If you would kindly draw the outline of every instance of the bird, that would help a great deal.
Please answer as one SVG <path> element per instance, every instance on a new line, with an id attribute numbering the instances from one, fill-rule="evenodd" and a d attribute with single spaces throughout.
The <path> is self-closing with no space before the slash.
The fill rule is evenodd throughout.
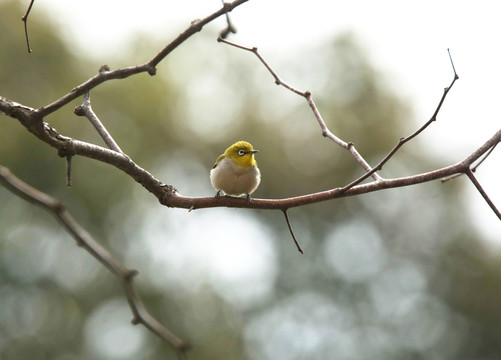
<path id="1" fill-rule="evenodd" d="M 219 198 L 221 191 L 230 196 L 239 196 L 246 195 L 247 202 L 250 203 L 250 195 L 256 190 L 260 183 L 261 179 L 261 174 L 254 156 L 259 151 L 254 149 L 252 145 L 245 141 L 238 141 L 226 149 L 225 152 L 218 157 L 210 172 L 210 179 L 213 186 L 216 191 L 215 199 Z"/>

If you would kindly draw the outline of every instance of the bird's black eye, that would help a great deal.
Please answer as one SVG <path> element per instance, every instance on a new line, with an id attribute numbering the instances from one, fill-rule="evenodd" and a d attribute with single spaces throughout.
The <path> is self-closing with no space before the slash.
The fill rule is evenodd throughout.
<path id="1" fill-rule="evenodd" d="M 245 155 L 245 151 L 241 149 L 238 151 L 238 154 L 241 156 Z"/>

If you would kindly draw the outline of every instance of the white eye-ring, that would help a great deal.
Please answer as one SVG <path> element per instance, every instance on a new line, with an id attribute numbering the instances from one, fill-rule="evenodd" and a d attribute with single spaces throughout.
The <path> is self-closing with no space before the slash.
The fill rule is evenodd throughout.
<path id="1" fill-rule="evenodd" d="M 239 155 L 241 156 L 245 155 L 245 151 L 240 149 L 238 152 Z"/>

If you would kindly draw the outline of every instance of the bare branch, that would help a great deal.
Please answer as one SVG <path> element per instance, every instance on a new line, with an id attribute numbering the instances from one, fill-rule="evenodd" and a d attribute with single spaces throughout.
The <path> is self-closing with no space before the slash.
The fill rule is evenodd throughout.
<path id="1" fill-rule="evenodd" d="M 48 105 L 40 108 L 36 110 L 36 114 L 39 120 L 55 111 L 73 100 L 86 93 L 100 84 L 106 81 L 114 79 L 123 79 L 139 73 L 146 72 L 152 76 L 156 74 L 156 67 L 166 56 L 194 34 L 201 31 L 204 26 L 220 16 L 232 11 L 236 7 L 248 1 L 249 0 L 237 0 L 230 3 L 225 3 L 221 9 L 203 19 L 193 21 L 190 26 L 149 61 L 141 65 L 132 66 L 110 71 L 101 71 L 96 75 L 73 89 L 68 93 L 59 99 Z"/>
<path id="2" fill-rule="evenodd" d="M 287 225 L 294 242 L 296 246 L 298 251 L 302 254 L 304 254 L 304 252 L 302 248 L 296 238 L 290 223 L 289 218 L 287 213 L 287 209 L 282 209 L 282 211 L 285 217 Z"/>
<path id="3" fill-rule="evenodd" d="M 426 182 L 442 178 L 451 175 L 468 171 L 469 167 L 496 144 L 501 141 L 501 130 L 495 133 L 488 141 L 469 156 L 459 163 L 436 170 L 403 178 L 389 179 L 382 179 L 376 182 L 354 186 L 346 190 L 339 188 L 292 198 L 278 200 L 253 198 L 249 205 L 245 199 L 224 197 L 217 200 L 213 197 L 195 198 L 180 195 L 173 186 L 164 184 L 134 162 L 126 155 L 108 149 L 60 135 L 56 130 L 46 123 L 41 126 L 33 117 L 33 109 L 0 97 L 0 112 L 17 119 L 31 132 L 43 141 L 56 148 L 64 155 L 70 154 L 88 157 L 110 164 L 125 172 L 149 191 L 165 206 L 189 209 L 195 209 L 215 207 L 230 207 L 268 209 L 280 210 L 319 202 L 341 197 L 347 197 L 389 188 L 407 186 Z"/>
<path id="4" fill-rule="evenodd" d="M 30 46 L 28 32 L 27 25 L 28 17 L 34 3 L 34 0 L 31 0 L 31 1 L 27 10 L 25 14 L 21 19 L 22 20 L 24 24 L 25 36 L 27 45 L 27 49 L 30 54 L 32 51 Z"/>
<path id="5" fill-rule="evenodd" d="M 67 164 L 67 172 L 66 170 L 67 176 L 67 183 L 66 183 L 68 188 L 71 187 L 72 183 L 71 177 L 72 165 L 72 155 L 68 155 L 66 156 Z"/>
<path id="6" fill-rule="evenodd" d="M 477 163 L 472 166 L 471 165 L 471 170 L 474 174 L 475 173 L 477 169 L 490 155 L 494 150 L 499 143 L 496 143 L 488 152 L 483 155 Z M 462 175 L 464 174 L 455 174 L 450 176 L 449 176 L 442 179 L 441 180 L 442 183 L 446 182 Z"/>
<path id="7" fill-rule="evenodd" d="M 432 122 L 436 121 L 439 112 L 444 102 L 447 95 L 454 84 L 459 78 L 456 72 L 449 49 L 448 50 L 451 63 L 454 73 L 454 77 L 450 85 L 444 89 L 444 92 L 431 118 L 426 123 L 413 133 L 405 138 L 401 138 L 392 150 L 370 171 L 364 174 L 355 180 L 343 187 L 343 192 L 354 186 L 360 183 L 370 176 L 372 171 L 374 172 L 382 169 L 383 166 L 403 145 L 417 136 L 429 126 Z"/>
<path id="8" fill-rule="evenodd" d="M 236 28 L 232 22 L 228 13 L 225 14 L 226 18 L 227 26 L 221 31 L 219 36 L 224 39 L 227 38 L 227 37 L 230 33 L 235 34 L 237 33 L 237 29 Z M 224 0 L 221 1 L 223 5 L 223 7 L 225 3 Z"/>
<path id="9" fill-rule="evenodd" d="M 482 187 L 471 170 L 469 170 L 465 172 L 468 177 L 475 186 L 484 199 L 494 212 L 501 221 L 501 214 Z"/>
<path id="10" fill-rule="evenodd" d="M 92 124 L 108 146 L 111 149 L 118 152 L 123 153 L 123 152 L 102 123 L 96 115 L 93 110 L 91 106 L 90 98 L 90 94 L 88 91 L 84 96 L 83 104 L 75 108 L 74 113 L 79 116 L 83 116 L 87 117 Z"/>
<path id="11" fill-rule="evenodd" d="M 132 320 L 133 324 L 142 324 L 148 329 L 168 343 L 176 350 L 179 359 L 184 359 L 184 353 L 189 349 L 190 344 L 176 336 L 149 314 L 145 308 L 136 291 L 132 281 L 134 276 L 137 275 L 137 271 L 127 269 L 119 262 L 86 231 L 73 217 L 62 203 L 57 199 L 30 186 L 12 174 L 6 167 L 0 166 L 0 181 L 2 185 L 18 196 L 32 203 L 39 205 L 54 214 L 76 241 L 78 245 L 82 247 L 102 264 L 116 277 L 120 280 L 123 286 L 129 305 L 134 316 Z"/>
<path id="12" fill-rule="evenodd" d="M 448 48 L 448 52 L 454 74 L 454 78 L 452 82 L 448 87 L 444 89 L 444 93 L 431 119 L 420 128 L 412 134 L 404 138 L 401 138 L 395 147 L 372 169 L 369 165 L 356 149 L 353 143 L 344 141 L 335 136 L 328 128 L 313 100 L 310 91 L 303 92 L 282 81 L 273 69 L 269 65 L 259 53 L 256 47 L 250 48 L 219 38 L 218 41 L 240 49 L 254 53 L 268 70 L 274 78 L 277 85 L 281 85 L 293 92 L 301 96 L 305 97 L 321 127 L 323 136 L 327 137 L 342 147 L 350 151 L 355 158 L 362 166 L 366 171 L 366 173 L 343 187 L 341 190 L 345 191 L 360 183 L 371 176 L 376 181 L 381 181 L 382 179 L 376 172 L 382 169 L 383 165 L 406 143 L 418 135 L 423 131 L 434 121 L 435 121 L 448 93 L 458 78 L 452 58 Z"/>
<path id="13" fill-rule="evenodd" d="M 282 80 L 259 53 L 257 47 L 250 48 L 219 38 L 218 37 L 218 42 L 222 42 L 237 48 L 254 53 L 274 78 L 277 85 L 280 85 L 300 96 L 304 97 L 307 101 L 313 112 L 322 130 L 322 135 L 330 139 L 337 144 L 350 152 L 366 171 L 371 173 L 367 176 L 372 176 L 374 180 L 379 181 L 381 178 L 370 166 L 360 154 L 352 143 L 343 141 L 334 135 L 328 128 L 313 100 L 311 92 L 307 91 L 301 91 L 293 87 Z"/>

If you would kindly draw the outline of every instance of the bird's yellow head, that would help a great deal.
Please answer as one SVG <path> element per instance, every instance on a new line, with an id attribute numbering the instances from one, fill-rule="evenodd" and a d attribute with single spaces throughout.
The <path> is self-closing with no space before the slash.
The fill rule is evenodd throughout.
<path id="1" fill-rule="evenodd" d="M 250 143 L 243 141 L 238 141 L 227 149 L 226 149 L 225 153 L 218 158 L 218 162 L 223 158 L 228 158 L 232 160 L 236 164 L 243 167 L 248 167 L 257 166 L 257 162 L 255 161 L 254 154 L 258 152 L 258 150 L 254 150 L 252 145 Z"/>

